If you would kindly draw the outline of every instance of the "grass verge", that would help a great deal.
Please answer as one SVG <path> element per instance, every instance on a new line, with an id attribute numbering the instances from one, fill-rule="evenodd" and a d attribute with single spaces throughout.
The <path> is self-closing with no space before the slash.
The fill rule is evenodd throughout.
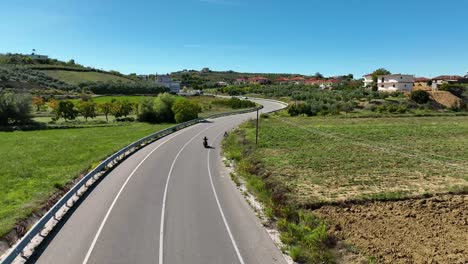
<path id="1" fill-rule="evenodd" d="M 262 168 L 256 155 L 252 142 L 247 140 L 245 133 L 241 130 L 237 130 L 230 134 L 223 142 L 223 149 L 227 158 L 235 161 L 238 174 L 244 179 L 247 188 L 250 193 L 254 194 L 259 201 L 264 205 L 264 210 L 267 217 L 273 221 L 277 219 L 277 227 L 281 234 L 281 240 L 286 246 L 283 250 L 288 252 L 294 261 L 302 263 L 335 263 L 335 258 L 331 250 L 335 242 L 333 237 L 328 234 L 327 227 L 324 221 L 317 218 L 308 211 L 299 209 L 292 205 L 287 203 L 283 196 L 286 190 L 272 188 L 274 185 L 271 178 Z M 233 173 L 232 175 L 233 181 L 238 185 L 239 181 Z M 244 127 L 252 126 L 252 124 L 247 123 Z"/>
<path id="2" fill-rule="evenodd" d="M 18 221 L 27 217 L 39 209 L 51 195 L 84 172 L 96 165 L 103 159 L 128 144 L 149 134 L 170 126 L 166 124 L 158 125 L 152 125 L 141 123 L 133 123 L 114 127 L 102 127 L 77 129 L 4 132 L 0 132 L 0 238 L 12 229 Z"/>

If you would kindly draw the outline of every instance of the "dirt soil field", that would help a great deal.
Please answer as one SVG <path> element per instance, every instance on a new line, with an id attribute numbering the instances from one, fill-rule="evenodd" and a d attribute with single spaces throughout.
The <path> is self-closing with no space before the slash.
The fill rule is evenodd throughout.
<path id="1" fill-rule="evenodd" d="M 468 195 L 442 195 L 429 198 L 388 202 L 370 202 L 366 204 L 358 204 L 342 206 L 325 206 L 313 212 L 328 220 L 331 225 L 331 231 L 339 238 L 344 239 L 346 243 L 352 245 L 360 252 L 375 258 L 378 263 L 468 263 Z"/>

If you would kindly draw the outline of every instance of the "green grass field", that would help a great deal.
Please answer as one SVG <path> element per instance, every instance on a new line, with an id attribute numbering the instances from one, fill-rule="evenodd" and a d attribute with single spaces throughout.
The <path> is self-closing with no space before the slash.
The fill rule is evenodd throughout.
<path id="1" fill-rule="evenodd" d="M 415 117 L 393 118 L 335 118 L 331 117 L 317 118 L 272 116 L 261 120 L 259 146 L 254 152 L 260 166 L 266 171 L 274 185 L 285 192 L 288 202 L 307 208 L 323 203 L 349 200 L 372 199 L 390 199 L 468 189 L 468 117 Z M 255 129 L 250 122 L 241 127 L 249 142 L 254 142 Z M 234 142 L 227 150 L 238 155 L 242 152 L 239 142 Z"/>
<path id="2" fill-rule="evenodd" d="M 12 229 L 17 221 L 26 217 L 39 208 L 53 193 L 57 191 L 56 186 L 63 186 L 98 162 L 124 146 L 138 139 L 169 126 L 165 124 L 161 125 L 152 125 L 141 123 L 131 123 L 131 124 L 109 127 L 77 129 L 64 129 L 23 132 L 0 132 L 0 238 Z"/>
<path id="3" fill-rule="evenodd" d="M 92 81 L 113 81 L 132 82 L 131 80 L 126 78 L 110 74 L 98 72 L 83 72 L 75 71 L 53 70 L 43 70 L 44 73 L 53 78 L 58 79 L 71 84 L 78 84 L 83 82 Z"/>

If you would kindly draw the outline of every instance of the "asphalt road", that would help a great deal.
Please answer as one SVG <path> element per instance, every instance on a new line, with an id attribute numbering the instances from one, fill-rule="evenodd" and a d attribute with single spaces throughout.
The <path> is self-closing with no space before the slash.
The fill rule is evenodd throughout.
<path id="1" fill-rule="evenodd" d="M 177 132 L 147 146 L 126 160 L 104 178 L 58 229 L 43 244 L 31 262 L 44 263 L 90 264 L 95 263 L 166 263 L 170 264 L 185 263 L 199 264 L 220 263 L 286 263 L 283 257 L 224 169 L 220 157 L 220 149 L 219 145 L 225 131 L 229 131 L 245 120 L 255 117 L 255 113 L 250 113 L 211 120 Z M 263 100 L 258 102 L 264 105 L 263 113 L 281 108 L 280 104 Z M 205 135 L 213 149 L 202 148 L 202 139 Z"/>

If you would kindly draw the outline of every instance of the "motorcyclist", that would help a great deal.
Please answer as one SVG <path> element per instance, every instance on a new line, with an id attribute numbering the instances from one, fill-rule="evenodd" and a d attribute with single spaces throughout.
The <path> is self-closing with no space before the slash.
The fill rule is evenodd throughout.
<path id="1" fill-rule="evenodd" d="M 208 146 L 208 138 L 205 136 L 203 139 L 203 145 L 206 149 Z"/>

